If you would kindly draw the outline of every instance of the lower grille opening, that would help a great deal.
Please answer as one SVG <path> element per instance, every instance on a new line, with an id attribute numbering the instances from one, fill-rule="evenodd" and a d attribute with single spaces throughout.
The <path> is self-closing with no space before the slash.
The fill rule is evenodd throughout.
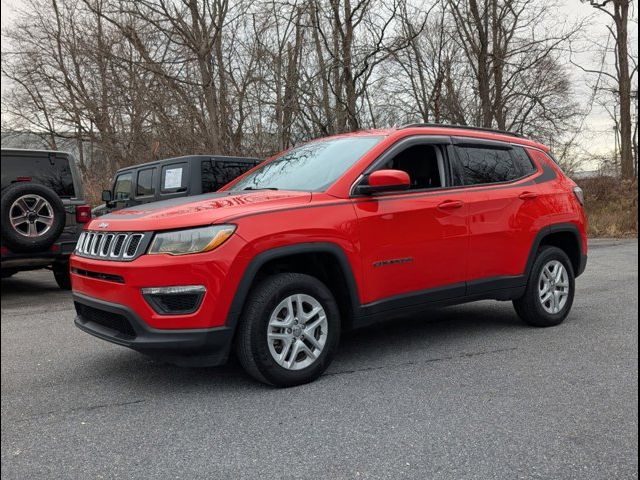
<path id="1" fill-rule="evenodd" d="M 74 302 L 76 311 L 79 316 L 86 320 L 116 331 L 125 336 L 131 338 L 135 338 L 136 333 L 131 324 L 125 316 L 85 305 L 78 302 Z"/>
<path id="2" fill-rule="evenodd" d="M 100 272 L 91 271 L 83 269 L 74 268 L 71 269 L 72 273 L 79 275 L 102 280 L 120 283 L 125 283 L 124 278 L 118 275 L 109 274 Z"/>

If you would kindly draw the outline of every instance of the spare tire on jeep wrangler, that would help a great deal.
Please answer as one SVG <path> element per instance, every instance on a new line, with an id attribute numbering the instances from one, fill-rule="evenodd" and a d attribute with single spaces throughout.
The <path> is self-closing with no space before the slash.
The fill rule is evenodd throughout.
<path id="1" fill-rule="evenodd" d="M 66 218 L 66 214 L 63 203 L 57 194 L 51 189 L 43 185 L 25 182 L 20 182 L 7 187 L 2 193 L 0 204 L 1 225 L 0 229 L 3 245 L 15 252 L 31 252 L 47 249 L 56 241 L 64 229 Z"/>

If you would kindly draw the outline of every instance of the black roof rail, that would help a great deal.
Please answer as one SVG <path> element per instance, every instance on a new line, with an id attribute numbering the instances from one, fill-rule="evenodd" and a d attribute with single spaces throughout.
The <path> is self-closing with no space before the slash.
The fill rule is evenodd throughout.
<path id="1" fill-rule="evenodd" d="M 453 124 L 425 123 L 413 123 L 399 127 L 398 129 L 414 128 L 419 127 L 434 127 L 447 128 L 480 131 L 496 133 L 512 136 L 520 138 L 527 138 L 523 135 L 518 133 L 496 129 L 485 127 L 469 126 L 465 125 Z"/>

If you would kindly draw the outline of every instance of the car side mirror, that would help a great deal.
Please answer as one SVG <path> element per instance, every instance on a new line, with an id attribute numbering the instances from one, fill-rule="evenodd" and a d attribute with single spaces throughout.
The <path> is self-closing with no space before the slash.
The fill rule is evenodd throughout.
<path id="1" fill-rule="evenodd" d="M 409 189 L 411 184 L 409 175 L 405 172 L 400 170 L 385 169 L 372 172 L 357 188 L 357 193 L 368 195 L 379 193 L 394 191 L 403 191 Z"/>
<path id="2" fill-rule="evenodd" d="M 107 203 L 112 201 L 112 192 L 109 190 L 103 190 L 102 193 L 101 197 L 102 201 L 106 202 Z"/>

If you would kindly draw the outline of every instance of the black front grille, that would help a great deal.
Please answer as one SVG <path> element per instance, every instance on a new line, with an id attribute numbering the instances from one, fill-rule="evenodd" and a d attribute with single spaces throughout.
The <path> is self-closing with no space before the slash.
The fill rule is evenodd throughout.
<path id="1" fill-rule="evenodd" d="M 123 315 L 88 306 L 78 302 L 74 302 L 77 314 L 85 320 L 95 323 L 110 329 L 114 330 L 127 337 L 132 338 L 136 337 L 136 333 L 128 319 Z"/>
<path id="2" fill-rule="evenodd" d="M 79 256 L 111 261 L 132 261 L 145 253 L 146 249 L 152 238 L 152 232 L 99 232 L 87 230 L 82 232 L 76 245 L 75 254 Z"/>

